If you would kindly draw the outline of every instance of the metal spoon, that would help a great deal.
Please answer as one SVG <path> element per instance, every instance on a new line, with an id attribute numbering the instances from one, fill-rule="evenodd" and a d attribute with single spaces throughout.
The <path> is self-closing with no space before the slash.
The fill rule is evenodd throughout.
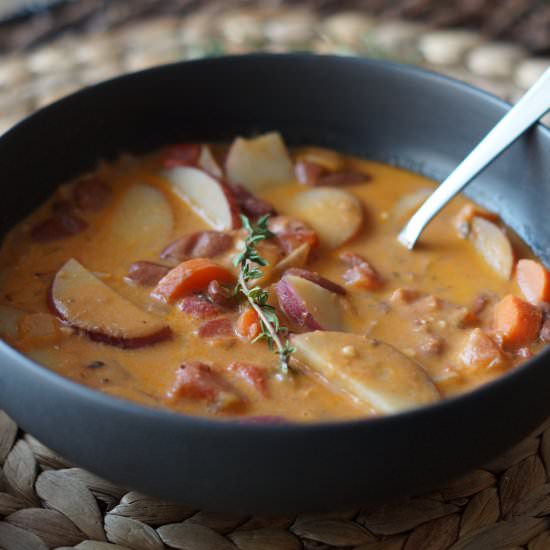
<path id="1" fill-rule="evenodd" d="M 398 240 L 411 251 L 425 227 L 438 212 L 477 175 L 487 166 L 492 163 L 495 159 L 550 109 L 550 69 L 549 67 L 522 98 L 497 124 L 486 136 L 428 198 L 416 212 L 399 234 Z"/>

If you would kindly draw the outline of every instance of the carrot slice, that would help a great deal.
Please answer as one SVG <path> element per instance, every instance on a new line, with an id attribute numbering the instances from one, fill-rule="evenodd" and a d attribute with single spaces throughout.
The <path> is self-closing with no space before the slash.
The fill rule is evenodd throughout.
<path id="1" fill-rule="evenodd" d="M 252 340 L 260 334 L 261 329 L 260 320 L 258 314 L 252 307 L 248 307 L 242 312 L 237 321 L 237 331 L 241 337 Z"/>
<path id="2" fill-rule="evenodd" d="M 538 308 L 519 298 L 512 295 L 507 295 L 501 301 L 496 304 L 494 312 L 494 320 L 495 328 L 502 340 L 503 345 L 515 348 L 527 345 L 531 343 L 537 338 L 542 319 L 542 313 Z"/>
<path id="3" fill-rule="evenodd" d="M 550 272 L 540 263 L 536 261 L 527 259 L 522 259 L 517 262 L 516 271 L 518 284 L 525 298 L 533 304 L 537 304 L 550 301 Z"/>
<path id="4" fill-rule="evenodd" d="M 206 258 L 195 258 L 181 263 L 170 271 L 159 281 L 152 294 L 153 296 L 166 302 L 171 303 L 184 296 L 206 289 L 208 285 L 211 281 L 216 280 L 223 284 L 228 283 L 234 283 L 235 278 L 231 272 L 224 267 Z"/>

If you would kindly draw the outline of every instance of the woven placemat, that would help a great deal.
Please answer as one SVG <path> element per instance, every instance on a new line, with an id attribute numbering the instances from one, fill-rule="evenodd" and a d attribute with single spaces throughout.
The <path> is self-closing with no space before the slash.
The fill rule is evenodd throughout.
<path id="1" fill-rule="evenodd" d="M 515 447 L 491 463 L 427 495 L 402 499 L 374 508 L 347 510 L 339 513 L 290 517 L 254 517 L 210 513 L 159 501 L 136 492 L 128 492 L 79 468 L 73 467 L 30 435 L 20 433 L 15 423 L 4 413 L 0 413 L 0 514 L 5 517 L 0 523 L 0 545 L 5 550 L 41 550 L 72 547 L 84 550 L 161 550 L 168 548 L 187 550 L 323 550 L 345 549 L 366 550 L 477 550 L 513 549 L 546 550 L 550 548 L 550 421 L 546 423 Z"/>
<path id="2" fill-rule="evenodd" d="M 380 507 L 313 516 L 265 518 L 213 514 L 163 502 L 119 488 L 79 468 L 72 467 L 30 435 L 21 433 L 10 417 L 0 412 L 0 522 L 0 548 L 4 550 L 39 550 L 74 547 L 85 550 L 158 550 L 169 548 L 188 550 L 312 550 L 339 549 L 376 550 L 437 550 L 550 549 L 550 422 L 492 463 L 426 496 L 403 499 Z M 518 44 L 491 42 L 481 34 L 467 30 L 438 30 L 421 23 L 376 18 L 364 12 L 345 11 L 323 16 L 318 12 L 273 1 L 259 6 L 249 2 L 213 3 L 184 17 L 161 17 L 82 36 L 66 34 L 30 52 L 0 56 L 0 133 L 37 108 L 79 88 L 118 74 L 178 60 L 254 50 L 280 51 L 307 51 L 376 57 L 425 66 L 486 89 L 512 102 L 550 65 L 550 58 L 533 57 Z"/>

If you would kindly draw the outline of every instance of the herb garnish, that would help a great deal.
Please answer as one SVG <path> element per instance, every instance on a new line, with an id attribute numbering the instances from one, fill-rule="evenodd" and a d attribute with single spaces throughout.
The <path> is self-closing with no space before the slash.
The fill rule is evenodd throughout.
<path id="1" fill-rule="evenodd" d="M 259 278 L 264 274 L 260 268 L 269 264 L 260 254 L 256 247 L 258 242 L 271 238 L 275 235 L 267 227 L 269 214 L 258 219 L 254 227 L 247 216 L 241 215 L 242 224 L 248 234 L 245 240 L 245 249 L 234 259 L 234 265 L 240 268 L 237 285 L 235 289 L 236 293 L 240 292 L 246 297 L 251 306 L 257 313 L 260 320 L 261 332 L 252 342 L 265 339 L 270 349 L 275 351 L 279 357 L 281 371 L 286 374 L 288 370 L 289 357 L 295 350 L 285 337 L 284 345 L 279 335 L 288 333 L 287 328 L 281 325 L 275 310 L 268 302 L 269 294 L 266 290 L 256 285 L 251 288 L 248 286 L 249 282 Z"/>

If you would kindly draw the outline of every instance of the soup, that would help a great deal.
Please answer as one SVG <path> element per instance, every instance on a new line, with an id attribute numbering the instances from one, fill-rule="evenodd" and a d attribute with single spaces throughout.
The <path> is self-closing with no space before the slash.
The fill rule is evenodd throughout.
<path id="1" fill-rule="evenodd" d="M 413 252 L 406 250 L 395 238 L 405 222 L 434 188 L 433 181 L 401 169 L 310 146 L 289 151 L 278 133 L 272 133 L 250 139 L 237 138 L 231 145 L 177 144 L 141 158 L 125 156 L 58 188 L 51 198 L 6 235 L 0 254 L 0 337 L 48 369 L 102 392 L 141 403 L 195 415 L 269 422 L 329 420 L 384 415 L 424 405 L 470 390 L 506 372 L 541 350 L 550 337 L 547 302 L 550 298 L 550 274 L 498 217 L 459 196 L 436 217 Z"/>

